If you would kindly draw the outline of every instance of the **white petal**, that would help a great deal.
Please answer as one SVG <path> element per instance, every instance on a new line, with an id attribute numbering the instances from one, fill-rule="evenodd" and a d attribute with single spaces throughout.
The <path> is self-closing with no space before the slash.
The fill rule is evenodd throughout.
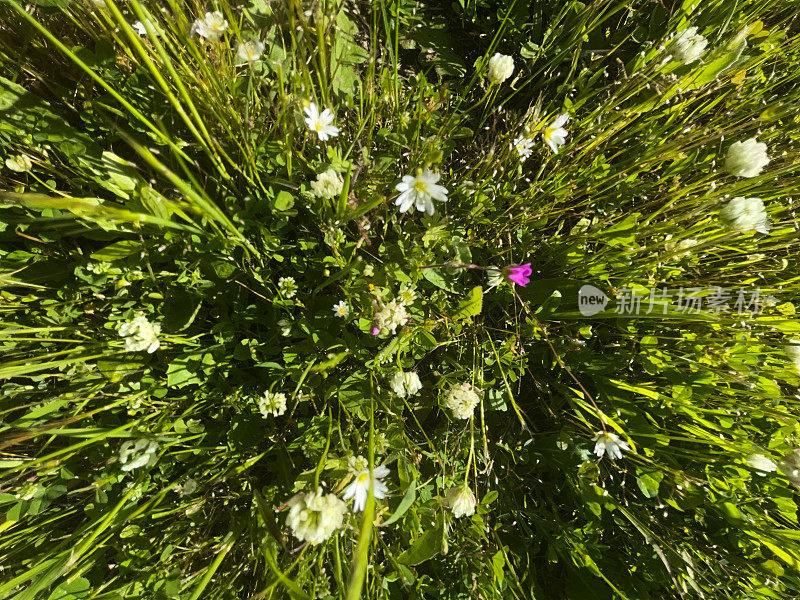
<path id="1" fill-rule="evenodd" d="M 432 198 L 443 202 L 447 202 L 447 196 L 448 190 L 442 186 L 434 184 L 430 184 L 428 188 L 428 192 Z"/>
<path id="2" fill-rule="evenodd" d="M 567 123 L 568 119 L 568 114 L 565 113 L 556 118 L 556 120 L 552 123 L 551 127 L 561 127 Z"/>
<path id="3" fill-rule="evenodd" d="M 386 466 L 382 465 L 381 466 L 375 467 L 373 471 L 373 475 L 378 478 L 383 478 L 390 474 L 389 470 Z"/>

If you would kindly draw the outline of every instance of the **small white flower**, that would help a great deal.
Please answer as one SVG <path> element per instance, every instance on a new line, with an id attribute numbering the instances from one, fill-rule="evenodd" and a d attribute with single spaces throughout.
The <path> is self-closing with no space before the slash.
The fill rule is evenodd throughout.
<path id="1" fill-rule="evenodd" d="M 448 190 L 437 184 L 441 175 L 426 169 L 416 176 L 410 175 L 403 176 L 401 182 L 397 184 L 395 188 L 400 194 L 395 202 L 401 213 L 406 213 L 413 205 L 419 211 L 423 211 L 430 215 L 434 214 L 434 199 L 446 203 Z"/>
<path id="2" fill-rule="evenodd" d="M 6 158 L 5 163 L 6 167 L 13 171 L 21 173 L 24 172 L 28 172 L 32 170 L 32 164 L 30 158 L 26 155 L 21 154 L 19 155 L 13 156 Z"/>
<path id="3" fill-rule="evenodd" d="M 268 391 L 258 400 L 258 408 L 264 417 L 268 417 L 269 415 L 280 416 L 285 413 L 287 406 L 287 400 L 285 394 L 281 393 L 275 393 Z"/>
<path id="4" fill-rule="evenodd" d="M 364 267 L 363 271 L 363 275 L 364 277 L 369 278 L 373 276 L 374 274 L 374 266 L 371 264 L 366 264 Z"/>
<path id="5" fill-rule="evenodd" d="M 403 287 L 398 294 L 397 297 L 401 302 L 407 306 L 412 306 L 416 298 L 416 294 L 413 288 L 408 284 L 403 286 Z"/>
<path id="6" fill-rule="evenodd" d="M 445 407 L 451 410 L 455 418 L 460 419 L 469 419 L 473 414 L 475 407 L 480 403 L 480 397 L 476 391 L 475 387 L 468 383 L 463 383 L 459 384 L 454 384 L 447 393 L 444 400 Z"/>
<path id="7" fill-rule="evenodd" d="M 668 46 L 668 51 L 674 59 L 689 65 L 699 59 L 705 50 L 708 42 L 702 35 L 697 34 L 698 27 L 690 27 L 679 32 L 672 37 Z"/>
<path id="8" fill-rule="evenodd" d="M 749 466 L 756 470 L 759 475 L 763 475 L 767 473 L 776 471 L 777 467 L 776 463 L 766 456 L 759 453 L 753 453 L 748 456 L 746 460 Z"/>
<path id="9" fill-rule="evenodd" d="M 464 485 L 459 487 L 451 488 L 446 495 L 446 501 L 455 518 L 460 518 L 464 516 L 470 516 L 474 514 L 477 502 L 474 495 L 470 488 Z"/>
<path id="10" fill-rule="evenodd" d="M 731 200 L 719 213 L 720 218 L 728 228 L 741 232 L 756 231 L 760 233 L 767 234 L 769 230 L 768 223 L 768 218 L 763 201 L 759 198 L 753 197 L 749 198 L 737 197 Z"/>
<path id="11" fill-rule="evenodd" d="M 136 21 L 131 26 L 140 36 L 144 36 L 148 33 L 144 25 L 141 21 Z"/>
<path id="12" fill-rule="evenodd" d="M 532 153 L 532 150 L 534 143 L 532 139 L 524 136 L 521 136 L 514 139 L 512 143 L 512 148 L 516 150 L 519 156 L 523 161 L 529 157 Z"/>
<path id="13" fill-rule="evenodd" d="M 733 143 L 728 150 L 725 160 L 724 166 L 727 171 L 735 176 L 748 178 L 758 176 L 766 165 L 771 161 L 767 153 L 767 146 L 764 142 L 759 142 L 754 138 L 749 138 L 743 142 L 739 141 Z"/>
<path id="14" fill-rule="evenodd" d="M 365 468 L 357 473 L 353 481 L 346 489 L 342 497 L 345 501 L 353 497 L 353 512 L 359 512 L 364 509 L 368 496 L 370 481 L 370 476 L 369 469 Z M 385 498 L 389 488 L 380 480 L 389 475 L 389 469 L 384 466 L 377 466 L 373 471 L 372 482 L 373 480 L 373 491 L 375 499 L 381 499 Z"/>
<path id="15" fill-rule="evenodd" d="M 406 304 L 393 300 L 387 303 L 377 299 L 373 301 L 373 320 L 374 326 L 379 332 L 385 329 L 390 331 L 395 335 L 397 327 L 405 325 L 409 319 L 406 310 Z"/>
<path id="16" fill-rule="evenodd" d="M 332 125 L 334 118 L 333 112 L 326 108 L 321 114 L 315 103 L 311 103 L 303 109 L 307 117 L 305 121 L 310 131 L 316 132 L 321 141 L 326 141 L 331 137 L 339 136 L 339 129 Z"/>
<path id="17" fill-rule="evenodd" d="M 157 458 L 156 453 L 158 449 L 158 443 L 152 440 L 142 438 L 135 441 L 126 441 L 120 446 L 119 458 L 121 465 L 121 470 L 127 472 L 145 466 L 151 466 L 156 462 Z"/>
<path id="18" fill-rule="evenodd" d="M 507 79 L 513 74 L 514 68 L 513 57 L 499 53 L 497 53 L 489 59 L 487 76 L 490 82 L 491 83 L 496 85 L 501 83 Z"/>
<path id="19" fill-rule="evenodd" d="M 410 397 L 418 393 L 421 389 L 422 385 L 418 375 L 414 372 L 404 372 L 400 371 L 395 373 L 390 381 L 390 385 L 395 394 L 401 398 Z"/>
<path id="20" fill-rule="evenodd" d="M 157 337 L 161 330 L 160 325 L 156 324 L 151 324 L 146 317 L 140 315 L 128 322 L 124 323 L 119 327 L 118 332 L 121 337 L 125 338 L 125 350 L 129 352 L 134 352 L 145 350 L 149 353 L 153 353 L 160 347 L 160 343 Z"/>
<path id="21" fill-rule="evenodd" d="M 630 447 L 626 442 L 621 440 L 614 432 L 605 432 L 599 431 L 592 440 L 596 442 L 594 452 L 600 459 L 606 452 L 612 460 L 622 458 L 622 450 L 629 451 Z"/>
<path id="22" fill-rule="evenodd" d="M 554 153 L 558 153 L 558 148 L 566 143 L 566 138 L 569 134 L 563 127 L 569 119 L 568 114 L 564 113 L 557 117 L 550 125 L 546 127 L 542 134 L 544 140 Z"/>
<path id="23" fill-rule="evenodd" d="M 191 29 L 190 34 L 196 34 L 208 40 L 218 40 L 228 27 L 228 22 L 220 11 L 206 12 L 204 18 L 195 20 Z"/>
<path id="24" fill-rule="evenodd" d="M 246 62 L 253 63 L 259 60 L 263 53 L 265 45 L 261 41 L 257 40 L 248 40 L 238 44 L 237 51 L 237 56 L 241 61 Z"/>
<path id="25" fill-rule="evenodd" d="M 289 511 L 286 521 L 294 536 L 313 545 L 319 544 L 328 538 L 338 529 L 342 526 L 347 506 L 334 494 L 325 494 L 320 486 L 316 492 L 310 494 L 298 493 L 288 501 Z"/>
<path id="26" fill-rule="evenodd" d="M 335 198 L 339 197 L 343 188 L 343 181 L 340 175 L 333 169 L 330 169 L 318 175 L 315 181 L 310 184 L 313 194 L 318 197 L 326 199 Z"/>
<path id="27" fill-rule="evenodd" d="M 277 324 L 280 330 L 282 336 L 287 337 L 291 335 L 291 328 L 292 330 L 291 323 L 286 319 L 282 319 L 277 322 Z"/>
<path id="28" fill-rule="evenodd" d="M 334 316 L 344 318 L 346 319 L 350 314 L 350 309 L 348 305 L 345 301 L 341 301 L 334 305 L 333 310 Z"/>
<path id="29" fill-rule="evenodd" d="M 278 283 L 278 289 L 281 294 L 287 298 L 291 298 L 295 296 L 298 289 L 294 278 L 290 276 L 291 277 L 283 277 L 279 278 Z"/>

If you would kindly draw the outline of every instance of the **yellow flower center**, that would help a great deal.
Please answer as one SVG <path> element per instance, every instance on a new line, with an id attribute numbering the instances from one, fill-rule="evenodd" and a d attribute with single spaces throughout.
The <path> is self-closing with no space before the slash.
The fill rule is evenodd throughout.
<path id="1" fill-rule="evenodd" d="M 364 473 L 359 474 L 357 478 L 357 482 L 362 483 L 367 482 L 369 475 L 367 472 L 362 472 Z"/>
<path id="2" fill-rule="evenodd" d="M 427 190 L 427 183 L 421 180 L 417 179 L 414 184 L 414 189 L 421 192 L 425 193 Z"/>
<path id="3" fill-rule="evenodd" d="M 553 133 L 557 128 L 553 126 L 548 126 L 545 131 L 544 136 L 548 141 L 551 137 Z"/>
<path id="4" fill-rule="evenodd" d="M 321 131 L 323 128 L 323 126 L 321 122 L 320 121 L 316 121 L 314 126 L 316 131 Z"/>

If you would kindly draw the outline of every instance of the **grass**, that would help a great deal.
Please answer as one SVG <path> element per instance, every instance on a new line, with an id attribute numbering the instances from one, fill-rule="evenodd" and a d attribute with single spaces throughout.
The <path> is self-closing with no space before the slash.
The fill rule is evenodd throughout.
<path id="1" fill-rule="evenodd" d="M 536 598 L 540 599 L 795 598 L 800 587 L 795 450 L 800 447 L 798 370 L 787 344 L 799 337 L 796 203 L 800 38 L 791 1 L 545 2 L 465 0 L 449 4 L 404 0 L 181 3 L 10 1 L 0 4 L 0 425 L 1 597 L 19 600 L 158 598 Z M 289 499 L 321 489 L 340 498 L 357 474 L 354 458 L 389 467 L 386 499 L 372 486 L 363 512 L 345 511 L 341 525 L 320 544 L 303 543 L 291 523 Z M 430 215 L 396 210 L 397 182 L 423 168 L 439 174 L 449 198 Z M 726 228 L 718 213 L 733 197 L 762 198 L 769 218 L 769 235 Z M 730 145 L 754 137 L 767 145 L 770 161 L 756 177 L 735 177 L 723 168 Z M 729 289 L 731 311 L 678 311 L 677 291 Z M 616 311 L 627 289 L 649 297 L 651 287 L 674 291 L 669 309 L 627 316 Z M 140 315 L 160 327 L 157 350 L 129 350 L 118 329 Z M 697 62 L 669 60 L 671 36 L 693 25 L 709 44 Z M 406 322 L 373 335 L 375 300 L 411 299 Z M 303 109 L 310 102 L 332 110 L 340 134 L 324 142 L 306 127 Z M 471 419 L 456 419 L 446 403 L 453 384 L 474 385 L 480 400 Z M 592 284 L 611 298 L 606 310 L 587 318 L 578 311 L 578 289 Z M 191 35 L 192 22 L 217 9 L 229 23 L 219 41 Z M 489 269 L 531 262 L 530 284 L 489 283 Z M 602 430 L 628 444 L 622 459 L 596 458 L 593 437 Z M 487 81 L 488 59 L 498 52 L 514 57 L 514 75 L 496 86 Z M 455 517 L 446 493 L 465 484 L 476 497 L 475 514 Z M 566 112 L 567 143 L 554 154 L 541 138 L 548 124 Z M 312 194 L 311 181 L 330 168 L 341 176 L 342 190 L 326 198 Z M 419 374 L 421 392 L 400 398 L 389 382 L 398 370 Z M 134 469 L 121 448 L 141 438 L 158 444 Z M 237 43 L 253 39 L 266 43 L 260 60 L 244 64 L 236 58 Z M 265 391 L 285 394 L 286 412 L 265 415 L 260 408 Z M 737 291 L 761 294 L 758 312 L 738 314 Z M 511 143 L 521 135 L 533 139 L 532 156 L 521 158 Z M 336 318 L 331 307 L 346 301 L 350 315 Z M 296 296 L 278 281 L 294 278 Z M 142 21 L 146 36 L 128 26 Z"/>

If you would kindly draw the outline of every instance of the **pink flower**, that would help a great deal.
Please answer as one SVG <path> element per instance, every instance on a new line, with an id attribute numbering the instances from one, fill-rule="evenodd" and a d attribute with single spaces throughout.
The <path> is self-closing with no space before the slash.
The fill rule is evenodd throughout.
<path id="1" fill-rule="evenodd" d="M 379 328 L 377 327 L 373 327 L 371 331 L 371 332 L 373 336 L 378 335 L 379 331 Z"/>
<path id="2" fill-rule="evenodd" d="M 531 263 L 527 263 L 517 266 L 507 267 L 507 273 L 508 279 L 524 288 L 530 281 L 530 275 L 532 274 Z"/>

